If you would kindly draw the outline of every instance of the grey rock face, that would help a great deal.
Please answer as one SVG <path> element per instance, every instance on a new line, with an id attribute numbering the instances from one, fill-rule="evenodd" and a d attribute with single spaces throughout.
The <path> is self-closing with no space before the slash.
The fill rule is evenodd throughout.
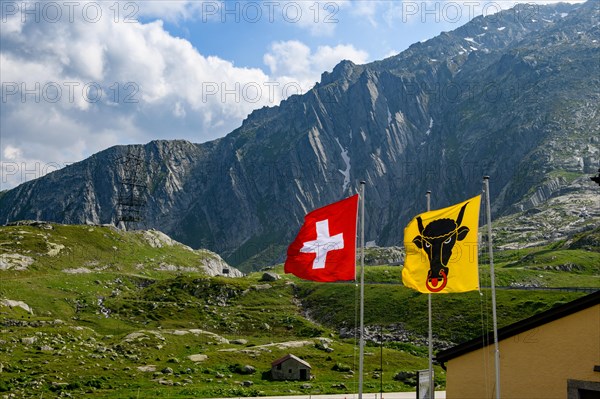
<path id="1" fill-rule="evenodd" d="M 361 66 L 344 60 L 303 96 L 292 96 L 279 106 L 253 111 L 238 129 L 221 139 L 198 145 L 183 141 L 154 141 L 145 145 L 113 147 L 0 195 L 0 222 L 28 219 L 75 223 L 115 223 L 119 184 L 128 172 L 115 160 L 133 150 L 144 159 L 145 185 L 144 228 L 154 228 L 193 248 L 207 248 L 220 254 L 229 263 L 251 271 L 284 258 L 286 245 L 292 240 L 308 211 L 356 193 L 361 180 L 366 180 L 366 239 L 382 246 L 400 245 L 405 224 L 424 208 L 424 192 L 432 189 L 432 208 L 443 207 L 480 193 L 482 175 L 490 175 L 494 217 L 546 206 L 552 198 L 567 193 L 589 195 L 596 187 L 576 179 L 597 169 L 600 157 L 597 138 L 600 132 L 600 114 L 597 109 L 600 95 L 600 37 L 598 4 L 592 0 L 584 4 L 543 6 L 532 9 L 521 6 L 502 14 L 476 18 L 465 26 L 413 46 L 396 56 Z"/>

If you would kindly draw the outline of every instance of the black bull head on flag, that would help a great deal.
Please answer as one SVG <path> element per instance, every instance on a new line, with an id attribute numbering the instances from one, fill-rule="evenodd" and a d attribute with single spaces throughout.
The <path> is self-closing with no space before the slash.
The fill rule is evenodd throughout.
<path id="1" fill-rule="evenodd" d="M 444 289 L 447 283 L 449 270 L 447 266 L 452 254 L 452 251 L 457 241 L 463 240 L 470 231 L 468 227 L 461 225 L 467 203 L 461 208 L 456 221 L 451 219 L 446 218 L 434 220 L 424 227 L 421 217 L 417 217 L 418 227 L 420 235 L 413 239 L 413 243 L 420 249 L 424 250 L 427 254 L 430 265 L 426 281 L 426 287 L 431 292 L 438 292 Z"/>

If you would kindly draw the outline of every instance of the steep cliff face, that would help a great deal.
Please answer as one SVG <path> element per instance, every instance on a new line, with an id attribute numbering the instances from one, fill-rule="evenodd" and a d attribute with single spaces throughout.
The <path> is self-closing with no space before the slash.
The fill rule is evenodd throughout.
<path id="1" fill-rule="evenodd" d="M 598 138 L 600 118 L 597 107 L 600 90 L 600 31 L 598 4 L 591 1 L 582 5 L 560 5 L 534 8 L 522 6 L 500 15 L 476 18 L 467 25 L 423 43 L 415 44 L 400 55 L 362 66 L 344 60 L 303 96 L 293 96 L 277 107 L 255 110 L 236 131 L 219 140 L 199 145 L 181 141 L 156 141 L 143 146 L 113 147 L 86 160 L 17 187 L 0 197 L 0 220 L 41 219 L 72 223 L 115 223 L 119 184 L 128 174 L 117 160 L 130 151 L 144 159 L 145 199 L 144 218 L 146 226 L 157 228 L 184 243 L 217 251 L 233 264 L 242 264 L 247 269 L 281 258 L 307 211 L 356 192 L 361 179 L 367 181 L 366 236 L 380 245 L 398 245 L 408 219 L 423 210 L 424 192 L 433 190 L 433 207 L 440 207 L 479 193 L 483 174 L 491 175 L 494 214 L 505 215 L 538 207 L 563 192 L 588 195 L 595 186 L 585 184 L 583 174 L 593 172 L 599 161 Z"/>

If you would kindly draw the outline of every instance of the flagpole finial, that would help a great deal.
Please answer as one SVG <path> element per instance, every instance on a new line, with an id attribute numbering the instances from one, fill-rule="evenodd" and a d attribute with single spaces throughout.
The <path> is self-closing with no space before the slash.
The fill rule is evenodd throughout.
<path id="1" fill-rule="evenodd" d="M 485 180 L 489 180 L 490 177 L 488 175 L 484 175 L 486 176 L 483 176 L 484 181 Z"/>
<path id="2" fill-rule="evenodd" d="M 431 190 L 429 190 L 425 193 L 427 194 L 431 194 Z"/>
<path id="3" fill-rule="evenodd" d="M 360 181 L 361 186 L 362 185 L 366 185 L 366 181 Z"/>

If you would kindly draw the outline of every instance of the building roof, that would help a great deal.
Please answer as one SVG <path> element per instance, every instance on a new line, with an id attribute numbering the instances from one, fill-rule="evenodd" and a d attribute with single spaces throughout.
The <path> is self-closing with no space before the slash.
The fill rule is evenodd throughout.
<path id="1" fill-rule="evenodd" d="M 557 306 L 538 314 L 507 326 L 498 329 L 498 341 L 509 338 L 529 330 L 583 310 L 596 305 L 600 304 L 600 290 L 593 293 L 562 305 Z M 435 360 L 443 363 L 462 355 L 492 344 L 494 341 L 493 331 L 486 334 L 438 353 Z"/>
<path id="2" fill-rule="evenodd" d="M 292 359 L 308 367 L 309 368 L 311 368 L 310 364 L 292 354 L 290 354 L 283 356 L 283 357 L 272 362 L 272 367 L 277 366 L 277 365 L 282 363 L 289 359 Z"/>

